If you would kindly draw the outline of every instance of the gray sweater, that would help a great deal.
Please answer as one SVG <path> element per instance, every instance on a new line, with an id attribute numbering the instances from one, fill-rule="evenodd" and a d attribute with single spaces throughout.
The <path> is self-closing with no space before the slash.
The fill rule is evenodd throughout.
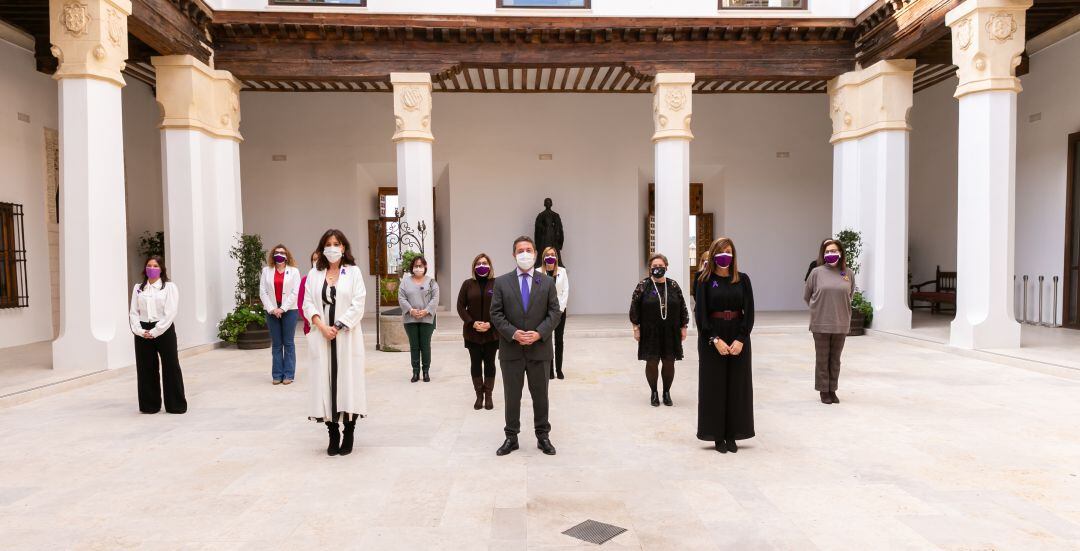
<path id="1" fill-rule="evenodd" d="M 426 275 L 422 284 L 416 284 L 411 276 L 405 275 L 400 281 L 398 296 L 399 304 L 402 310 L 404 324 L 417 323 L 434 323 L 434 316 L 439 300 L 439 287 L 436 281 Z M 408 314 L 411 309 L 426 310 L 430 313 L 422 318 L 415 318 Z"/>
<path id="2" fill-rule="evenodd" d="M 850 330 L 851 316 L 851 300 L 854 289 L 854 279 L 849 270 L 843 277 L 838 267 L 823 265 L 812 270 L 806 282 L 804 292 L 804 300 L 810 307 L 810 331 L 814 333 L 845 334 Z"/>

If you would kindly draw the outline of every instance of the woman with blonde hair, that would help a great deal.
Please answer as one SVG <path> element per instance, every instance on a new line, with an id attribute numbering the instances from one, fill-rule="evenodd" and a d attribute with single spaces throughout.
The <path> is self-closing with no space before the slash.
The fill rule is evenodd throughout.
<path id="1" fill-rule="evenodd" d="M 296 362 L 294 341 L 295 329 L 298 319 L 298 296 L 301 280 L 301 276 L 291 253 L 284 245 L 278 244 L 270 251 L 260 276 L 259 296 L 266 312 L 266 323 L 271 336 L 272 374 L 273 385 L 292 383 L 295 377 L 295 366 Z"/>
<path id="2" fill-rule="evenodd" d="M 542 259 L 541 268 L 544 274 L 554 278 L 556 291 L 560 305 L 560 320 L 553 333 L 554 341 L 554 359 L 552 365 L 549 369 L 549 379 L 564 379 L 563 369 L 564 345 L 564 334 L 566 319 L 566 311 L 569 293 L 569 281 L 566 269 L 562 265 L 560 252 L 555 247 L 546 247 L 542 253 Z"/>
<path id="3" fill-rule="evenodd" d="M 709 261 L 697 279 L 695 315 L 699 333 L 698 342 L 699 364 L 699 396 L 697 437 L 702 440 L 714 442 L 716 450 L 722 453 L 737 452 L 736 441 L 754 437 L 754 433 L 750 335 L 754 322 L 754 300 L 750 277 L 739 271 L 736 249 L 731 238 L 721 237 L 713 242 L 709 249 Z"/>

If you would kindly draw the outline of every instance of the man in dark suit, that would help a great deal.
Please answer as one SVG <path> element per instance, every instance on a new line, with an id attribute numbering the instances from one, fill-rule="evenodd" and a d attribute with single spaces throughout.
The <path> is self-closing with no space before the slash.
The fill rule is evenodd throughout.
<path id="1" fill-rule="evenodd" d="M 490 309 L 491 324 L 499 335 L 499 353 L 504 391 L 506 439 L 496 453 L 500 456 L 506 455 L 519 448 L 517 436 L 520 431 L 520 405 L 523 387 L 526 377 L 533 404 L 535 430 L 539 449 L 549 456 L 557 453 L 549 438 L 550 426 L 548 422 L 548 367 L 553 358 L 552 335 L 561 315 L 554 279 L 534 269 L 536 246 L 531 238 L 523 236 L 516 239 L 513 246 L 517 269 L 496 278 Z"/>

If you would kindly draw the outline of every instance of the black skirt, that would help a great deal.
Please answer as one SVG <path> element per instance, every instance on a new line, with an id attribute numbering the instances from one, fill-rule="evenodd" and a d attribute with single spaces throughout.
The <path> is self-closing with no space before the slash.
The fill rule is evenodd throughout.
<path id="1" fill-rule="evenodd" d="M 753 396 L 751 368 L 752 360 L 752 347 L 749 337 L 743 344 L 743 351 L 737 356 L 728 355 L 722 356 L 708 341 L 707 335 L 698 338 L 699 369 L 698 423 L 697 439 L 713 442 L 724 440 L 737 440 L 748 439 L 754 437 Z M 733 340 L 721 326 L 720 337 L 729 343 Z"/>

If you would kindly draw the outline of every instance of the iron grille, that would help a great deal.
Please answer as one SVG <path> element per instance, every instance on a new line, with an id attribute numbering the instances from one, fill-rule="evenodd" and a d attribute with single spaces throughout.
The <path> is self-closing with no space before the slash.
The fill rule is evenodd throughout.
<path id="1" fill-rule="evenodd" d="M 28 290 L 26 270 L 26 254 L 23 207 L 21 204 L 7 203 L 0 202 L 0 309 L 28 307 Z"/>

